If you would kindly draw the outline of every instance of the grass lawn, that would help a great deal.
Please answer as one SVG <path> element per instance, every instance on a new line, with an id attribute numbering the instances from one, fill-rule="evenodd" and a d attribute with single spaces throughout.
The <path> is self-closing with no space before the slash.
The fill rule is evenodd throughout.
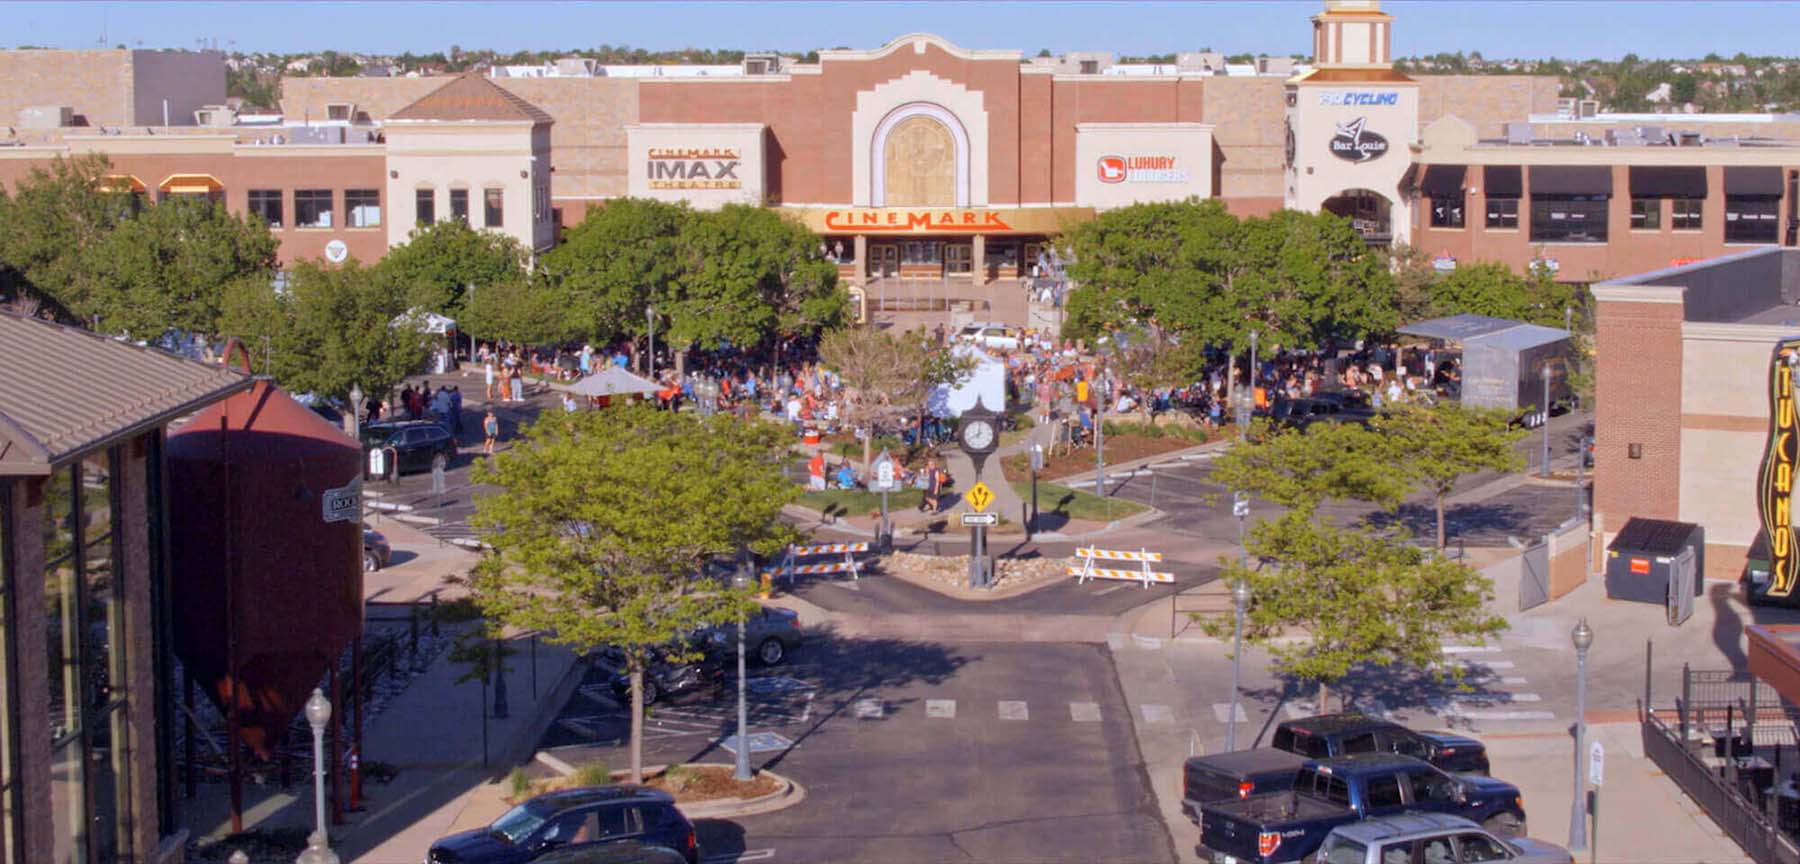
<path id="1" fill-rule="evenodd" d="M 1040 513 L 1046 514 L 1055 513 L 1071 519 L 1099 522 L 1107 522 L 1126 517 L 1145 510 L 1145 506 L 1129 500 L 1117 498 L 1101 498 L 1093 494 L 1071 489 L 1057 484 L 1040 481 L 1038 487 Z M 1015 491 L 1029 504 L 1031 492 L 1030 480 L 1011 482 Z"/>
<path id="2" fill-rule="evenodd" d="M 795 503 L 817 510 L 836 514 L 861 515 L 879 511 L 881 497 L 879 493 L 862 490 L 829 489 L 822 491 L 807 491 Z M 922 490 L 906 489 L 901 491 L 890 493 L 888 497 L 890 511 L 918 507 L 922 499 Z"/>

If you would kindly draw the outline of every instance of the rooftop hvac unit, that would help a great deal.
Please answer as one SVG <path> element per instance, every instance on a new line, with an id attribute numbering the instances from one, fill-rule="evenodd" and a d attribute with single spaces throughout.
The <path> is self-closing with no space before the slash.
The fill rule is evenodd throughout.
<path id="1" fill-rule="evenodd" d="M 1647 143 L 1652 143 L 1658 144 L 1666 142 L 1666 136 L 1662 127 L 1658 126 L 1637 127 L 1636 134 Z"/>
<path id="2" fill-rule="evenodd" d="M 1527 122 L 1515 122 L 1507 122 L 1505 126 L 1507 143 L 1516 145 L 1532 143 L 1533 138 L 1531 124 Z"/>
<path id="3" fill-rule="evenodd" d="M 1556 113 L 1559 118 L 1572 118 L 1576 116 L 1578 100 L 1572 97 L 1562 97 L 1557 99 L 1556 104 Z"/>
<path id="4" fill-rule="evenodd" d="M 228 128 L 235 125 L 238 113 L 228 106 L 220 105 L 206 105 L 194 112 L 195 125 L 208 128 Z"/>
<path id="5" fill-rule="evenodd" d="M 1701 146 L 1703 142 L 1701 133 L 1697 131 L 1683 131 L 1678 133 L 1678 146 L 1687 147 L 1694 147 Z"/>
<path id="6" fill-rule="evenodd" d="M 1595 117 L 1599 112 L 1599 103 L 1595 100 L 1580 100 L 1578 107 L 1578 116 L 1583 119 Z"/>

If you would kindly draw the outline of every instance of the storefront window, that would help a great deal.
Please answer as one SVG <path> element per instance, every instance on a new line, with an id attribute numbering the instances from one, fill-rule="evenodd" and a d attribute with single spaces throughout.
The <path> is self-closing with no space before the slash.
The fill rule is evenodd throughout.
<path id="1" fill-rule="evenodd" d="M 1485 227 L 1491 229 L 1517 229 L 1518 225 L 1519 201 L 1518 197 L 1490 197 L 1486 199 Z"/>
<path id="2" fill-rule="evenodd" d="M 908 241 L 902 245 L 902 264 L 936 264 L 942 262 L 942 243 L 938 241 Z"/>
<path id="3" fill-rule="evenodd" d="M 1534 195 L 1531 204 L 1530 238 L 1532 242 L 1572 242 L 1605 243 L 1608 237 L 1607 212 L 1608 198 L 1594 195 L 1574 196 Z"/>
<path id="4" fill-rule="evenodd" d="M 1703 226 L 1702 210 L 1703 206 L 1703 198 L 1676 198 L 1671 201 L 1672 211 L 1672 229 L 1677 230 L 1700 230 Z"/>
<path id="5" fill-rule="evenodd" d="M 295 191 L 295 223 L 298 228 L 330 228 L 334 226 L 333 211 L 333 191 L 328 189 L 303 189 Z"/>
<path id="6" fill-rule="evenodd" d="M 56 473 L 45 485 L 47 551 L 44 578 L 51 719 L 51 801 L 55 831 L 54 864 L 130 860 L 129 739 L 126 718 L 125 674 L 123 604 L 119 602 L 120 574 L 113 532 L 119 517 L 119 498 L 113 484 L 115 455 L 105 452 Z"/>
<path id="7" fill-rule="evenodd" d="M 429 225 L 435 222 L 435 190 L 428 188 L 416 189 L 415 198 L 415 224 Z"/>
<path id="8" fill-rule="evenodd" d="M 1631 229 L 1636 230 L 1660 230 L 1662 199 L 1658 197 L 1643 197 L 1635 196 L 1631 199 L 1630 206 Z"/>
<path id="9" fill-rule="evenodd" d="M 984 252 L 984 260 L 987 267 L 991 268 L 1017 268 L 1019 247 L 1017 243 L 1012 241 L 989 241 Z"/>
<path id="10" fill-rule="evenodd" d="M 376 189 L 345 189 L 345 207 L 348 217 L 348 226 L 354 228 L 372 228 L 381 226 L 380 192 Z"/>
<path id="11" fill-rule="evenodd" d="M 1464 228 L 1465 221 L 1463 197 L 1459 194 L 1454 197 L 1430 197 L 1430 223 L 1432 228 Z"/>
<path id="12" fill-rule="evenodd" d="M 500 188 L 486 188 L 484 192 L 484 226 L 490 228 L 502 228 L 504 220 L 504 190 Z"/>
<path id="13" fill-rule="evenodd" d="M 249 190 L 248 195 L 248 208 L 251 213 L 264 219 L 272 229 L 280 229 L 283 223 L 283 192 L 279 190 Z"/>
<path id="14" fill-rule="evenodd" d="M 469 189 L 451 189 L 449 194 L 450 198 L 450 215 L 452 219 L 460 221 L 467 225 L 469 221 Z"/>
<path id="15" fill-rule="evenodd" d="M 1776 243 L 1779 229 L 1779 198 L 1774 196 L 1740 196 L 1728 195 L 1726 199 L 1725 228 L 1725 243 Z"/>

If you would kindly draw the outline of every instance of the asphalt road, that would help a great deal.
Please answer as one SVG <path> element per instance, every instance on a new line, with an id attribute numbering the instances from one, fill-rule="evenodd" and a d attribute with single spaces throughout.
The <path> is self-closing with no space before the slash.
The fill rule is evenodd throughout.
<path id="1" fill-rule="evenodd" d="M 707 859 L 783 862 L 1154 862 L 1175 860 L 1169 833 L 1158 816 L 1109 652 L 1104 645 L 951 644 L 819 639 L 795 654 L 791 664 L 752 672 L 752 731 L 779 734 L 753 761 L 803 784 L 808 801 L 787 811 L 733 820 L 702 820 L 698 826 Z M 732 760 L 719 740 L 735 732 L 734 694 L 730 687 L 653 709 L 646 731 L 646 763 Z M 571 763 L 599 756 L 616 769 L 629 760 L 622 744 L 629 717 L 599 686 L 587 686 L 565 709 L 542 744 Z"/>
<path id="2" fill-rule="evenodd" d="M 843 575 L 798 577 L 791 593 L 827 610 L 862 616 L 917 614 L 1015 615 L 1024 613 L 1046 615 L 1089 615 L 1110 618 L 1180 590 L 1189 590 L 1217 578 L 1217 568 L 1179 565 L 1177 584 L 1144 586 L 1140 583 L 1095 580 L 1080 584 L 1073 576 L 1021 595 L 996 600 L 980 601 L 961 600 L 894 578 L 873 574 L 854 581 Z"/>

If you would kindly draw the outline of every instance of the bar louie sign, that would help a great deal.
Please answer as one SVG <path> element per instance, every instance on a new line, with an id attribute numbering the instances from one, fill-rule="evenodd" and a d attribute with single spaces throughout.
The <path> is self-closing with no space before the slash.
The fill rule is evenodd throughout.
<path id="1" fill-rule="evenodd" d="M 990 208 L 940 208 L 924 209 L 902 208 L 784 208 L 785 212 L 801 221 L 816 233 L 853 234 L 901 234 L 920 235 L 943 234 L 1046 234 L 1059 232 L 1068 224 L 1086 221 L 1093 217 L 1093 209 L 1085 207 Z"/>
<path id="2" fill-rule="evenodd" d="M 743 183 L 736 173 L 741 162 L 737 148 L 649 148 L 645 171 L 652 190 L 740 189 Z"/>
<path id="3" fill-rule="evenodd" d="M 1335 133 L 1329 144 L 1332 155 L 1350 162 L 1361 163 L 1380 157 L 1388 151 L 1389 143 L 1385 137 L 1371 130 L 1366 129 L 1366 118 L 1360 117 L 1352 121 L 1335 124 Z"/>

